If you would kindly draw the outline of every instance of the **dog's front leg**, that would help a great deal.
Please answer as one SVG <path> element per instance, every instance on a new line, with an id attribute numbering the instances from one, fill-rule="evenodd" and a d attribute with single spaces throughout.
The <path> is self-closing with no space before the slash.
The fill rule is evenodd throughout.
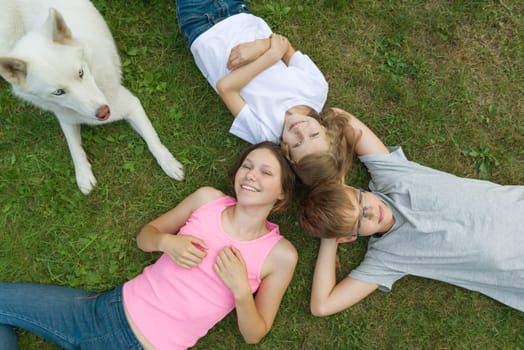
<path id="1" fill-rule="evenodd" d="M 154 156 L 161 167 L 168 176 L 177 180 L 182 180 L 184 176 L 183 166 L 170 152 L 161 142 L 157 134 L 145 112 L 138 98 L 128 91 L 125 87 L 121 86 L 119 90 L 117 105 L 112 107 L 114 112 L 117 107 L 117 113 L 127 120 L 133 128 L 145 141 L 150 151 Z"/>
<path id="2" fill-rule="evenodd" d="M 89 194 L 96 184 L 96 179 L 92 173 L 91 166 L 83 149 L 81 143 L 81 124 L 71 124 L 64 122 L 62 122 L 59 117 L 59 122 L 66 139 L 74 165 L 77 185 L 83 194 Z"/>

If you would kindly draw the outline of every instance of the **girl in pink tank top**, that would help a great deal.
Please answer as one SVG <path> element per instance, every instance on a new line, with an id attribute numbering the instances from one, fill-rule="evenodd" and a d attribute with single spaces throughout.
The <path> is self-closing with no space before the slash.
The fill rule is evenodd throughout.
<path id="1" fill-rule="evenodd" d="M 270 142 L 264 142 L 250 147 L 242 153 L 230 171 L 230 177 L 234 185 L 235 199 L 211 187 L 202 187 L 182 201 L 176 207 L 145 225 L 137 237 L 138 247 L 147 252 L 159 251 L 164 253 L 155 263 L 145 268 L 142 274 L 109 292 L 98 294 L 62 287 L 15 283 L 0 283 L 0 345 L 6 341 L 16 347 L 16 337 L 13 326 L 27 329 L 66 348 L 76 348 L 81 344 L 83 349 L 186 349 L 194 344 L 232 310 L 236 308 L 239 330 L 247 343 L 258 343 L 271 329 L 283 296 L 292 278 L 298 255 L 292 244 L 281 236 L 277 225 L 266 221 L 272 211 L 286 209 L 292 199 L 295 181 L 294 174 L 278 146 Z"/>
<path id="2" fill-rule="evenodd" d="M 124 285 L 124 303 L 131 326 L 143 344 L 159 349 L 184 349 L 191 346 L 213 326 L 235 308 L 240 331 L 247 343 L 256 343 L 269 331 L 276 315 L 283 295 L 292 277 L 298 255 L 291 243 L 280 236 L 278 226 L 267 221 L 267 217 L 274 208 L 282 209 L 288 206 L 294 186 L 292 172 L 278 147 L 272 143 L 266 142 L 248 148 L 240 157 L 231 172 L 236 198 L 229 197 L 214 188 L 204 187 L 195 192 L 170 211 L 144 226 L 137 238 L 138 246 L 146 252 L 159 251 L 164 253 L 156 263 L 146 268 L 142 274 Z M 260 292 L 253 296 L 261 285 Z"/>

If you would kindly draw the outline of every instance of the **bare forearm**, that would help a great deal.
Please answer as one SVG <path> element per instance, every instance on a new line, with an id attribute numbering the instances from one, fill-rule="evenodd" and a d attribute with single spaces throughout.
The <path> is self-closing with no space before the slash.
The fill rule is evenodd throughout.
<path id="1" fill-rule="evenodd" d="M 346 137 L 353 146 L 355 154 L 359 156 L 371 154 L 376 154 L 381 153 L 385 154 L 389 153 L 388 149 L 370 128 L 359 119 L 349 113 L 344 112 L 349 120 L 349 124 L 346 130 Z"/>
<path id="2" fill-rule="evenodd" d="M 268 327 L 264 319 L 258 311 L 253 297 L 251 293 L 245 293 L 244 295 L 237 298 L 235 297 L 238 327 L 246 343 L 253 344 L 258 343 L 269 331 Z"/>
<path id="3" fill-rule="evenodd" d="M 322 239 L 315 267 L 313 281 L 311 296 L 311 310 L 314 315 L 322 314 L 322 307 L 329 297 L 329 296 L 336 284 L 336 254 L 338 245 L 334 239 Z"/>
<path id="4" fill-rule="evenodd" d="M 242 43 L 234 47 L 231 51 L 228 59 L 227 66 L 228 70 L 235 70 L 254 61 L 268 50 L 270 49 L 270 37 L 265 39 L 257 39 L 251 42 Z"/>
<path id="5" fill-rule="evenodd" d="M 246 85 L 257 75 L 272 65 L 279 60 L 278 55 L 274 50 L 268 50 L 261 56 L 254 61 L 231 72 L 219 80 L 216 85 L 218 93 L 228 109 L 229 109 L 233 116 L 237 116 L 244 106 L 246 104 L 240 95 L 241 89 Z"/>
<path id="6" fill-rule="evenodd" d="M 378 285 L 353 279 L 350 276 L 345 278 L 337 284 L 336 281 L 336 255 L 338 243 L 333 239 L 323 239 L 320 247 L 314 274 L 311 302 L 311 311 L 314 316 L 327 316 L 341 311 L 350 307 L 363 299 L 377 289 Z"/>
<path id="7" fill-rule="evenodd" d="M 140 249 L 146 252 L 162 251 L 161 249 L 162 241 L 163 237 L 168 234 L 159 232 L 154 226 L 148 224 L 143 227 L 137 237 L 137 244 Z"/>
<path id="8" fill-rule="evenodd" d="M 258 56 L 259 57 L 270 49 L 271 45 L 270 44 L 270 39 L 268 38 L 264 38 L 266 39 L 259 39 L 255 40 L 256 46 L 258 53 L 257 57 Z"/>
<path id="9" fill-rule="evenodd" d="M 272 50 L 267 50 L 258 58 L 250 63 L 232 71 L 222 78 L 217 83 L 217 90 L 222 94 L 223 92 L 234 91 L 238 92 L 253 79 L 257 75 L 277 62 L 280 58 Z"/>
<path id="10" fill-rule="evenodd" d="M 292 57 L 295 53 L 296 51 L 292 46 L 290 43 L 288 49 L 282 59 L 286 64 L 287 65 L 289 65 L 289 63 Z"/>

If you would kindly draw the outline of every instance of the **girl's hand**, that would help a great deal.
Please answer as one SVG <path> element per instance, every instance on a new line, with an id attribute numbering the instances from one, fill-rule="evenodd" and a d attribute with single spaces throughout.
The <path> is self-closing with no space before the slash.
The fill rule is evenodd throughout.
<path id="1" fill-rule="evenodd" d="M 230 70 L 234 70 L 239 68 L 250 63 L 260 57 L 263 53 L 269 49 L 269 39 L 260 39 L 250 42 L 242 43 L 234 47 L 231 51 L 227 64 L 227 68 Z"/>
<path id="2" fill-rule="evenodd" d="M 228 288 L 232 291 L 233 295 L 237 298 L 247 293 L 252 294 L 248 282 L 246 265 L 240 251 L 234 247 L 224 247 L 217 256 L 214 268 L 217 274 Z"/>
<path id="3" fill-rule="evenodd" d="M 270 50 L 272 50 L 281 60 L 287 52 L 290 46 L 290 44 L 287 38 L 281 35 L 273 33 L 270 38 Z"/>
<path id="4" fill-rule="evenodd" d="M 176 235 L 166 235 L 163 239 L 161 245 L 161 251 L 165 253 L 179 266 L 186 269 L 190 269 L 196 266 L 204 259 L 207 254 L 207 247 L 204 241 L 194 236 L 178 234 Z"/>

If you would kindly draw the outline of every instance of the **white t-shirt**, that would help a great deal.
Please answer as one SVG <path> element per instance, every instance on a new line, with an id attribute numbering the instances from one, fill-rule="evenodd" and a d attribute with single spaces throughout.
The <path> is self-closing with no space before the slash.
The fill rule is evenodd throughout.
<path id="1" fill-rule="evenodd" d="M 267 140 L 278 143 L 282 130 L 285 112 L 293 106 L 304 105 L 308 106 L 320 113 L 327 99 L 328 85 L 322 73 L 309 57 L 297 51 L 293 56 L 287 66 L 282 60 L 259 74 L 246 85 L 239 93 L 246 104 L 236 117 L 230 129 L 231 133 L 251 143 L 256 143 Z M 230 72 L 227 68 L 227 62 L 232 48 L 239 44 L 269 37 L 272 32 L 268 25 L 260 18 L 250 14 L 241 13 L 230 17 L 218 23 L 198 37 L 191 46 L 195 62 L 204 76 L 215 90 L 217 81 Z"/>

